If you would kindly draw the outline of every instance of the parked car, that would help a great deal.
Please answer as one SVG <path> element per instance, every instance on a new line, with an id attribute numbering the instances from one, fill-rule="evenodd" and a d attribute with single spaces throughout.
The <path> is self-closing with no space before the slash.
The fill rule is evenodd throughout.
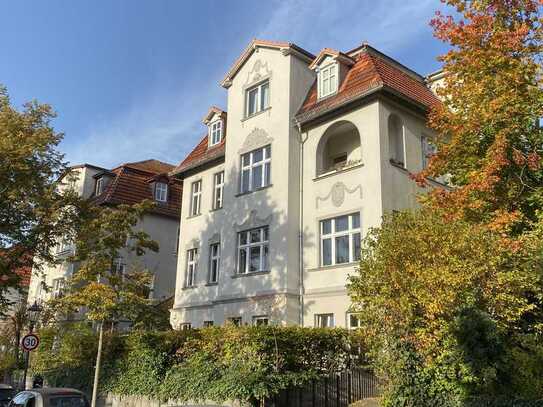
<path id="1" fill-rule="evenodd" d="M 7 407 L 9 403 L 13 397 L 15 395 L 16 391 L 12 386 L 5 384 L 1 384 L 0 382 L 0 407 Z"/>
<path id="2" fill-rule="evenodd" d="M 10 402 L 8 407 L 89 407 L 89 403 L 84 393 L 75 389 L 65 388 L 39 388 L 19 392 Z"/>

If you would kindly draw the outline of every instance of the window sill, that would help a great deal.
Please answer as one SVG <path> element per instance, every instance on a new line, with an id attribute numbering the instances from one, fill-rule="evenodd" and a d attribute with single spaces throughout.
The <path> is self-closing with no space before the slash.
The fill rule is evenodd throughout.
<path id="1" fill-rule="evenodd" d="M 254 117 L 262 114 L 270 110 L 271 110 L 271 106 L 270 106 L 266 108 L 250 115 L 245 117 L 241 119 L 241 122 L 243 122 L 250 119 Z"/>
<path id="2" fill-rule="evenodd" d="M 182 287 L 182 290 L 189 290 L 197 288 L 197 285 L 193 285 L 191 286 L 186 286 Z"/>
<path id="3" fill-rule="evenodd" d="M 308 269 L 305 271 L 310 272 L 327 271 L 329 270 L 345 268 L 350 268 L 354 266 L 358 265 L 358 261 L 354 261 L 356 262 L 343 263 L 334 265 L 321 266 L 314 268 Z"/>
<path id="4" fill-rule="evenodd" d="M 202 215 L 202 213 L 201 213 L 194 215 L 190 215 L 185 218 L 187 219 L 191 219 L 196 218 Z"/>
<path id="5" fill-rule="evenodd" d="M 244 273 L 237 273 L 232 275 L 231 278 L 238 278 L 242 277 L 253 276 L 262 275 L 270 273 L 270 270 L 263 270 L 265 271 L 260 271 Z"/>
<path id="6" fill-rule="evenodd" d="M 209 287 L 212 286 L 218 286 L 218 282 L 208 282 L 204 285 Z"/>
<path id="7" fill-rule="evenodd" d="M 337 170 L 332 171 L 325 173 L 322 174 L 314 178 L 313 177 L 313 181 L 317 181 L 321 179 L 326 178 L 342 173 L 347 172 L 354 169 L 363 167 L 364 165 L 363 163 L 359 163 L 354 165 Z"/>
<path id="8" fill-rule="evenodd" d="M 335 90 L 335 91 L 326 95 L 322 96 L 319 95 L 317 99 L 318 102 L 320 102 L 324 100 L 332 97 L 337 95 L 338 93 L 338 89 Z"/>
<path id="9" fill-rule="evenodd" d="M 273 184 L 269 184 L 269 185 L 253 190 L 245 192 L 241 192 L 235 195 L 235 197 L 239 197 L 252 194 L 253 193 L 255 193 L 264 190 L 273 186 Z"/>
<path id="10" fill-rule="evenodd" d="M 219 207 L 219 208 L 210 209 L 209 212 L 211 213 L 219 211 L 223 209 L 223 207 Z"/>
<path id="11" fill-rule="evenodd" d="M 392 166 L 398 168 L 402 170 L 407 171 L 407 169 L 404 163 L 398 162 L 392 159 L 389 160 L 389 161 Z"/>

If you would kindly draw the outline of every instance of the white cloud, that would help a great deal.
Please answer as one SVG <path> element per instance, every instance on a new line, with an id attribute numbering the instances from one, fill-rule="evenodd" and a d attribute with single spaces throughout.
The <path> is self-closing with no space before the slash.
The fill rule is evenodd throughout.
<path id="1" fill-rule="evenodd" d="M 300 46 L 305 47 L 315 52 L 324 47 L 328 47 L 346 50 L 353 48 L 365 41 L 386 51 L 390 52 L 408 43 L 422 32 L 429 30 L 428 24 L 436 9 L 443 7 L 438 0 L 389 0 L 385 1 L 351 0 L 334 1 L 326 0 L 314 0 L 308 1 L 292 0 L 290 1 L 276 1 L 275 6 L 275 11 L 264 28 L 259 33 L 256 37 L 279 39 L 298 42 Z"/>
<path id="2" fill-rule="evenodd" d="M 192 86 L 167 88 L 172 83 L 181 83 L 177 79 L 165 78 L 159 74 L 154 84 L 147 91 L 143 90 L 130 104 L 128 108 L 112 119 L 97 123 L 82 133 L 81 141 L 76 145 L 66 145 L 67 159 L 73 163 L 88 162 L 109 167 L 125 162 L 154 158 L 177 164 L 197 143 L 205 130 L 199 121 L 210 105 L 224 100 L 225 92 L 218 84 L 221 74 L 226 72 L 241 50 L 235 50 L 240 44 L 230 44 L 232 61 L 223 61 L 217 65 L 217 78 L 185 78 L 184 83 Z M 442 7 L 438 0 L 389 0 L 385 1 L 351 0 L 338 1 L 322 0 L 275 1 L 270 7 L 272 11 L 261 29 L 247 35 L 251 37 L 292 41 L 313 52 L 318 52 L 323 46 L 345 50 L 355 47 L 366 41 L 384 51 L 393 53 L 406 45 L 413 49 L 418 36 L 429 30 L 428 23 L 436 8 Z"/>
<path id="3" fill-rule="evenodd" d="M 205 132 L 201 119 L 210 105 L 219 101 L 224 97 L 224 90 L 220 88 L 216 80 L 210 80 L 205 83 L 185 82 L 192 83 L 192 87 L 167 89 L 158 77 L 156 83 L 148 91 L 138 95 L 137 100 L 133 101 L 128 109 L 122 112 L 112 120 L 108 120 L 95 124 L 87 130 L 86 135 L 76 146 L 66 146 L 67 158 L 72 164 L 84 162 L 110 167 L 123 163 L 153 158 L 176 164 L 192 149 Z"/>

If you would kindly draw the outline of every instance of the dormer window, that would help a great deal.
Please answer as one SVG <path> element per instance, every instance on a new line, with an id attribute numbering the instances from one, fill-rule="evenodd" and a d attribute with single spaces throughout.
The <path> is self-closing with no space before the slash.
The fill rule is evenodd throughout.
<path id="1" fill-rule="evenodd" d="M 155 190 L 154 197 L 155 195 L 155 200 L 159 202 L 167 202 L 168 185 L 165 183 L 161 182 L 157 182 L 155 185 Z"/>
<path id="2" fill-rule="evenodd" d="M 222 138 L 222 120 L 217 120 L 209 125 L 210 139 L 210 146 L 213 146 L 221 142 Z"/>
<path id="3" fill-rule="evenodd" d="M 102 194 L 104 186 L 104 181 L 103 177 L 101 177 L 96 179 L 95 188 L 95 195 L 97 196 Z"/>
<path id="4" fill-rule="evenodd" d="M 337 91 L 338 83 L 337 64 L 333 63 L 324 67 L 319 70 L 318 75 L 318 81 L 319 99 L 330 95 Z"/>

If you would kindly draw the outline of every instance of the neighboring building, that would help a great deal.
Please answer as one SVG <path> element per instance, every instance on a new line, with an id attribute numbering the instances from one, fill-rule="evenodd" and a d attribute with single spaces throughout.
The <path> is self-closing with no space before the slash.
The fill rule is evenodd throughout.
<path id="1" fill-rule="evenodd" d="M 31 263 L 32 258 L 31 255 L 23 255 L 22 265 L 17 267 L 15 273 L 18 278 L 16 285 L 8 289 L 5 293 L 5 299 L 8 305 L 3 315 L 0 312 L 0 334 L 5 330 L 6 326 L 13 327 L 13 318 L 23 305 L 26 310 L 26 304 L 32 269 Z M 10 249 L 2 249 L 0 252 L 0 256 L 10 255 Z M 0 282 L 4 282 L 2 276 L 0 276 Z"/>
<path id="2" fill-rule="evenodd" d="M 429 141 L 434 134 L 426 125 L 426 116 L 431 106 L 439 102 L 423 77 L 366 44 L 347 52 L 325 49 L 316 56 L 291 43 L 254 40 L 237 60 L 221 84 L 228 90 L 228 114 L 213 106 L 203 120 L 209 132 L 172 173 L 184 181 L 176 291 L 171 316 L 172 326 L 183 329 L 231 322 L 237 324 L 265 324 L 271 322 L 309 326 L 357 326 L 356 316 L 350 314 L 350 302 L 346 290 L 347 276 L 354 272 L 359 256 L 360 240 L 372 227 L 379 226 L 383 215 L 391 210 L 414 207 L 419 190 L 409 175 L 422 169 L 432 151 Z"/>
<path id="3" fill-rule="evenodd" d="M 174 294 L 177 254 L 177 241 L 179 234 L 179 218 L 182 188 L 181 182 L 167 175 L 175 166 L 155 160 L 148 160 L 123 164 L 111 170 L 85 164 L 70 167 L 69 171 L 63 177 L 63 188 L 72 188 L 85 199 L 89 199 L 97 205 L 115 206 L 119 204 L 136 204 L 146 199 L 156 202 L 155 207 L 143 217 L 137 226 L 149 234 L 159 245 L 159 253 L 149 252 L 142 256 L 126 251 L 122 254 L 115 266 L 120 273 L 130 264 L 144 268 L 153 273 L 153 283 L 150 297 L 158 302 L 162 302 Z M 75 270 L 78 265 L 64 261 L 57 265 L 43 265 L 33 271 L 30 287 L 28 303 L 39 302 L 61 294 L 66 280 Z M 73 254 L 74 244 L 68 240 L 60 242 L 56 248 L 56 256 L 62 259 Z"/>

